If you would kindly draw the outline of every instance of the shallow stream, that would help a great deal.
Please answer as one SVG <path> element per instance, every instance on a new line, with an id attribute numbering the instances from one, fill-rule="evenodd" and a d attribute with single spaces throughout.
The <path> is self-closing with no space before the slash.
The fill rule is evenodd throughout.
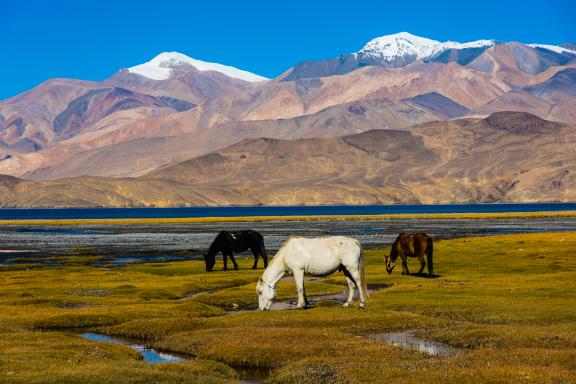
<path id="1" fill-rule="evenodd" d="M 106 342 L 126 346 L 139 352 L 145 362 L 152 364 L 169 363 L 173 363 L 189 361 L 190 359 L 175 355 L 157 351 L 155 349 L 123 339 L 95 333 L 88 332 L 80 334 L 81 337 L 88 340 L 98 342 Z M 238 374 L 238 378 L 241 383 L 259 383 L 265 380 L 270 375 L 271 369 L 267 368 L 252 368 L 238 367 L 232 366 Z"/>

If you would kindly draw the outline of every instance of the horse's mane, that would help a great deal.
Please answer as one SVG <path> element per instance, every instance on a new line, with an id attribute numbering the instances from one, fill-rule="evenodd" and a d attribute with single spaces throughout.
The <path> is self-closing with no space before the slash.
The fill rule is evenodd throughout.
<path id="1" fill-rule="evenodd" d="M 223 237 L 229 231 L 221 231 L 216 237 L 213 241 L 209 247 L 208 251 L 208 255 L 213 255 L 217 254 L 220 250 L 221 241 Z"/>
<path id="2" fill-rule="evenodd" d="M 302 238 L 299 236 L 289 236 L 287 240 L 285 240 L 281 246 L 275 254 L 271 262 L 270 261 L 270 265 L 279 262 L 280 258 L 280 257 L 277 256 L 283 256 L 286 251 L 287 245 L 291 240 L 297 238 Z"/>

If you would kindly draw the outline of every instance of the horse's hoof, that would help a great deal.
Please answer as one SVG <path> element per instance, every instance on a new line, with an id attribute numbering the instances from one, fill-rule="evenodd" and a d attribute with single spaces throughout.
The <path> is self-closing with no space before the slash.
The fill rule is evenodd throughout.
<path id="1" fill-rule="evenodd" d="M 236 271 L 240 269 L 238 267 L 234 267 L 234 271 L 235 269 Z"/>
<path id="2" fill-rule="evenodd" d="M 343 304 L 343 307 L 346 308 L 350 307 L 351 304 L 347 302 Z"/>
<path id="3" fill-rule="evenodd" d="M 364 303 L 360 303 L 359 308 L 361 309 L 365 309 L 365 304 Z"/>

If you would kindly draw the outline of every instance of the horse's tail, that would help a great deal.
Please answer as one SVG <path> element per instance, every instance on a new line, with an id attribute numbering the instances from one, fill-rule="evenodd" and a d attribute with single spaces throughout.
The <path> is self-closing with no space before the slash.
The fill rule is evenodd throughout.
<path id="1" fill-rule="evenodd" d="M 260 253 L 262 257 L 266 257 L 267 259 L 268 255 L 267 252 L 263 238 L 264 237 L 260 237 L 259 241 L 260 243 L 259 249 L 260 247 Z"/>
<path id="2" fill-rule="evenodd" d="M 362 246 L 358 243 L 360 250 L 359 262 L 358 267 L 360 275 L 361 283 L 361 289 L 363 290 L 366 300 L 368 300 L 369 296 L 366 279 L 365 276 L 365 257 L 364 252 Z"/>
<path id="3" fill-rule="evenodd" d="M 268 265 L 268 256 L 264 241 L 263 236 L 260 236 L 259 239 L 259 251 L 260 255 L 263 259 L 265 269 Z"/>
<path id="4" fill-rule="evenodd" d="M 433 258 L 433 243 L 432 239 L 428 236 L 427 243 L 427 250 L 426 248 L 427 258 L 428 274 L 430 275 L 434 275 Z"/>

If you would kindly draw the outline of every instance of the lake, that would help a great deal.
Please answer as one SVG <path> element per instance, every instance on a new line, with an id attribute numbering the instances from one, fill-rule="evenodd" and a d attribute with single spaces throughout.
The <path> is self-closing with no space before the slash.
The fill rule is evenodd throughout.
<path id="1" fill-rule="evenodd" d="M 445 213 L 485 213 L 557 211 L 576 210 L 576 203 L 515 203 L 513 204 L 449 204 L 427 205 L 379 205 L 343 206 L 339 205 L 325 206 L 266 206 L 244 207 L 192 207 L 170 208 L 64 208 L 42 209 L 0 209 L 0 220 L 39 219 L 49 220 L 64 219 L 121 219 L 144 218 L 186 218 L 219 217 L 266 216 L 295 216 L 318 215 L 362 215 L 385 214 L 422 214 Z"/>

